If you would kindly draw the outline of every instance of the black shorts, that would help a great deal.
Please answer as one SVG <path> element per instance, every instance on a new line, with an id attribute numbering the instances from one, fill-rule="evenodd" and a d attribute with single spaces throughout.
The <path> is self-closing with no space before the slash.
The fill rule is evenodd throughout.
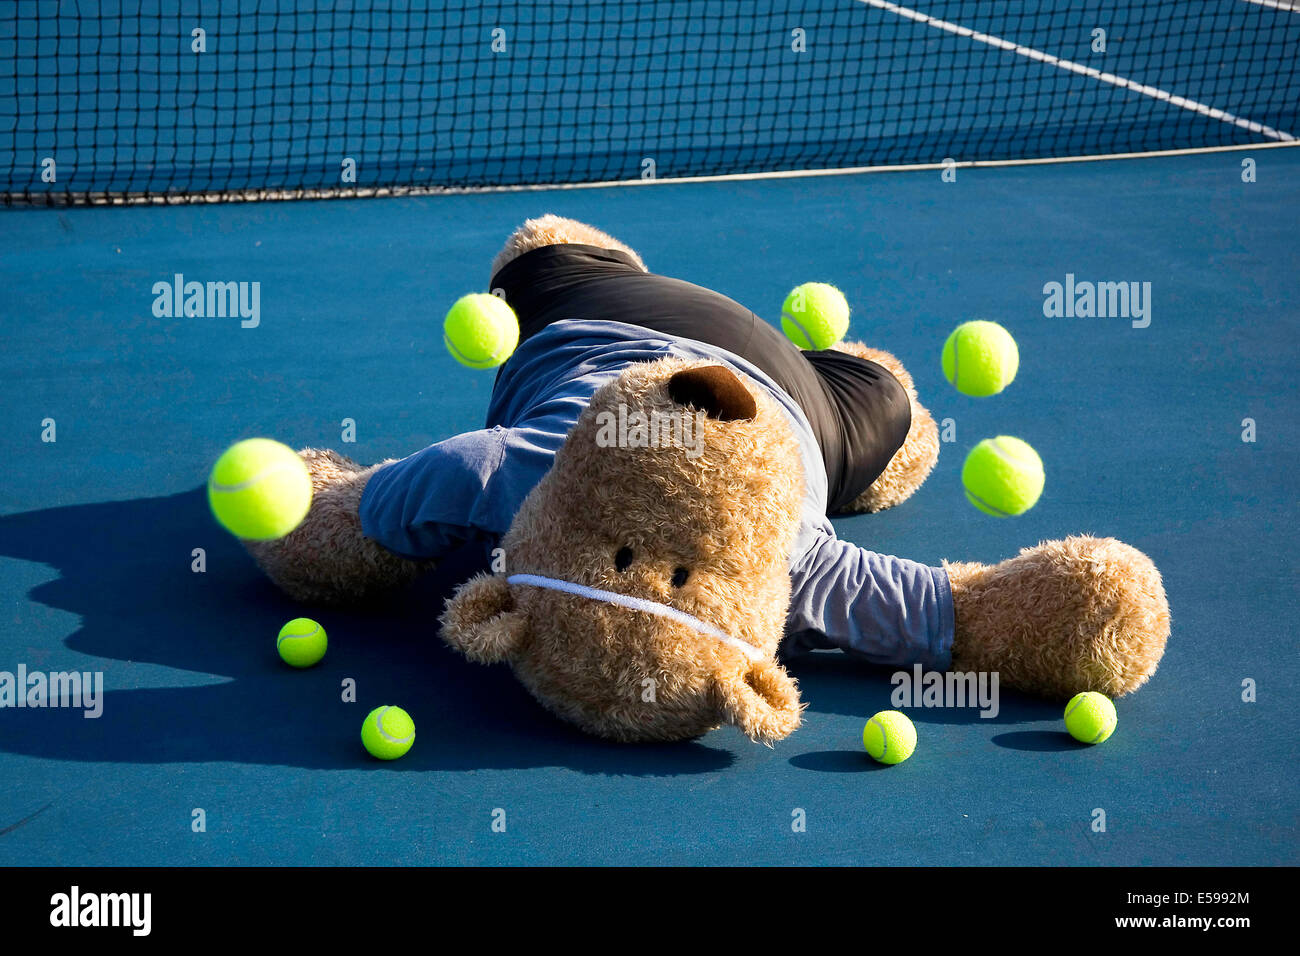
<path id="1" fill-rule="evenodd" d="M 728 297 L 691 283 L 643 272 L 626 253 L 587 245 L 565 243 L 532 250 L 511 261 L 492 278 L 491 289 L 500 289 L 519 318 L 521 343 L 555 321 L 571 319 L 616 321 L 726 349 L 761 369 L 795 400 L 810 421 L 824 460 L 829 484 L 828 513 L 840 513 L 881 474 L 907 437 L 912 412 L 906 391 L 890 372 L 878 364 L 836 351 L 800 351 L 782 332 Z"/>

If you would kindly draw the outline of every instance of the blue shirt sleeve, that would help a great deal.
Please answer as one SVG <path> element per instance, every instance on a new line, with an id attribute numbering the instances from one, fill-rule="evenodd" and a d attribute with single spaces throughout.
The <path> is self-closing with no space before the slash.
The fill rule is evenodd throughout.
<path id="1" fill-rule="evenodd" d="M 506 532 L 525 497 L 550 468 L 565 434 L 544 423 L 507 428 L 495 427 L 457 435 L 377 470 L 367 483 L 359 509 L 363 533 L 393 553 L 415 560 L 439 559 L 466 542 L 498 538 Z"/>
<path id="2" fill-rule="evenodd" d="M 876 664 L 902 666 L 917 663 L 942 671 L 950 666 L 954 624 L 951 587 L 944 569 L 870 551 L 837 538 L 828 522 L 821 522 L 811 546 L 791 565 L 792 597 L 782 652 L 788 657 L 808 650 L 838 648 Z"/>

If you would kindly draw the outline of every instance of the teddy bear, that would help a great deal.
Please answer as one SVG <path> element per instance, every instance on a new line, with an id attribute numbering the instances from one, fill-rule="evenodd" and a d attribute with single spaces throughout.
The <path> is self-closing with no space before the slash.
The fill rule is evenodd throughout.
<path id="1" fill-rule="evenodd" d="M 997 673 L 1003 686 L 1059 700 L 1088 689 L 1116 696 L 1134 691 L 1156 671 L 1169 634 L 1169 610 L 1159 572 L 1147 556 L 1119 540 L 1080 535 L 1037 544 L 996 565 L 953 561 L 934 567 L 868 550 L 837 538 L 829 516 L 874 512 L 901 504 L 925 481 L 939 455 L 937 429 L 900 360 L 856 341 L 803 353 L 742 305 L 703 287 L 653 274 L 631 247 L 587 224 L 549 214 L 526 222 L 510 236 L 492 264 L 491 285 L 520 317 L 520 345 L 498 373 L 484 426 L 400 459 L 363 466 L 331 450 L 301 450 L 312 477 L 314 498 L 303 524 L 280 540 L 244 543 L 257 563 L 284 592 L 303 602 L 337 604 L 377 598 L 431 570 L 456 548 L 479 548 L 491 561 L 457 588 L 438 621 L 441 638 L 474 662 L 505 663 L 546 710 L 594 735 L 625 742 L 686 740 L 726 724 L 769 746 L 799 728 L 806 705 L 786 665 L 811 649 L 836 648 L 879 665 Z"/>

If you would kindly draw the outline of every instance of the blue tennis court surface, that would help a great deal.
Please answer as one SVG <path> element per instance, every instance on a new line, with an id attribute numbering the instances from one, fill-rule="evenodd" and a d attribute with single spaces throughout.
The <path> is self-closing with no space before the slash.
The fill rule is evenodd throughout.
<path id="1" fill-rule="evenodd" d="M 1297 864 L 1295 705 L 1297 353 L 1300 150 L 1279 148 L 1138 160 L 961 170 L 946 184 L 939 171 L 376 200 L 8 211 L 0 231 L 0 448 L 12 466 L 0 488 L 0 671 L 103 673 L 102 716 L 71 709 L 0 709 L 0 864 L 706 863 L 917 864 Z M 804 727 L 770 750 L 723 729 L 692 743 L 652 747 L 611 745 L 567 729 L 535 705 L 505 669 L 473 666 L 442 646 L 434 621 L 456 569 L 448 569 L 384 607 L 315 613 L 330 631 L 331 652 L 316 669 L 292 673 L 274 656 L 274 633 L 302 609 L 280 595 L 208 513 L 203 487 L 209 465 L 232 439 L 257 434 L 343 450 L 362 462 L 401 456 L 482 422 L 493 374 L 462 369 L 443 350 L 438 322 L 449 301 L 486 283 L 491 258 L 518 222 L 548 210 L 595 224 L 631 244 L 653 270 L 719 289 L 773 320 L 788 288 L 811 277 L 839 283 L 855 309 L 850 335 L 897 354 L 914 375 L 923 402 L 954 430 L 934 473 L 913 498 L 892 511 L 836 522 L 840 535 L 869 548 L 923 561 L 1001 559 L 1039 541 L 1081 531 L 1118 536 L 1149 554 L 1162 570 L 1174 621 L 1167 655 L 1149 686 L 1118 702 L 1120 728 L 1104 746 L 1079 748 L 1061 734 L 1060 707 L 1004 691 L 995 719 L 968 710 L 911 708 L 921 743 L 909 762 L 883 770 L 860 751 L 863 721 L 890 704 L 889 674 L 828 653 L 793 666 L 809 708 Z M 998 522 L 971 509 L 960 492 L 960 457 L 978 437 L 1007 432 L 1029 439 L 1048 465 L 1045 497 L 1023 518 Z M 996 401 L 963 398 L 942 379 L 938 348 L 956 322 L 977 317 L 1000 320 L 1020 343 L 1021 374 Z M 257 327 L 233 318 L 154 318 L 152 287 L 176 276 L 261 284 Z M 1045 317 L 1043 287 L 1075 280 L 1151 282 L 1149 319 Z M 416 748 L 393 766 L 369 760 L 355 738 L 368 703 L 401 702 L 419 727 Z M 1242 159 L 1254 160 L 1256 182 L 1242 182 Z"/>

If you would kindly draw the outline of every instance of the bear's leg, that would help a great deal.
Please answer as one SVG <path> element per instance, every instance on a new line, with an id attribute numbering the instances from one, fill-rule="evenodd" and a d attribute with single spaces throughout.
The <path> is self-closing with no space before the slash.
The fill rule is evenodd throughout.
<path id="1" fill-rule="evenodd" d="M 432 567 L 432 562 L 418 563 L 395 556 L 362 534 L 359 505 L 367 481 L 378 465 L 367 468 L 333 451 L 307 448 L 298 452 L 308 466 L 313 485 L 313 497 L 309 513 L 295 530 L 281 540 L 242 542 L 262 570 L 288 595 L 302 602 L 336 604 L 359 600 L 414 579 L 423 570 Z"/>
<path id="2" fill-rule="evenodd" d="M 858 342 L 839 342 L 834 349 L 876 363 L 887 369 L 904 386 L 911 404 L 911 424 L 905 441 L 876 480 L 846 508 L 851 512 L 875 512 L 897 505 L 911 496 L 924 481 L 936 463 L 939 452 L 938 429 L 930 413 L 919 401 L 913 380 L 900 361 L 890 353 L 868 347 Z"/>
<path id="3" fill-rule="evenodd" d="M 506 264 L 526 252 L 549 245 L 566 244 L 583 244 L 622 251 L 631 256 L 643 271 L 647 271 L 639 255 L 625 244 L 600 230 L 580 222 L 552 214 L 546 214 L 538 218 L 528 220 L 513 232 L 492 262 L 491 277 L 495 277 Z"/>
<path id="4" fill-rule="evenodd" d="M 1147 556 L 1116 539 L 1079 536 L 1026 548 L 1018 556 L 992 566 L 965 563 L 945 564 L 951 583 L 955 615 L 954 670 L 998 672 L 1002 685 L 1061 700 L 1088 689 L 1116 697 L 1137 689 L 1157 670 L 1170 629 L 1170 613 L 1160 574 Z"/>

